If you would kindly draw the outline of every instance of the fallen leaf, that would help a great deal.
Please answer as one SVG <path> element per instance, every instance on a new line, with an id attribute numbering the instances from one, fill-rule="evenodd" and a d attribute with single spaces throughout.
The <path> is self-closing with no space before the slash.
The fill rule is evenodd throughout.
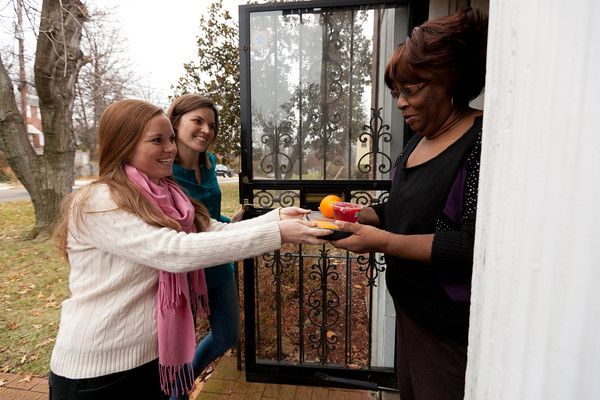
<path id="1" fill-rule="evenodd" d="M 24 355 L 21 360 L 20 362 L 21 364 L 25 363 L 26 359 L 27 359 L 28 355 Z"/>
<path id="2" fill-rule="evenodd" d="M 6 383 L 7 382 L 3 379 L 0 379 L 0 388 L 4 386 Z"/>
<path id="3" fill-rule="evenodd" d="M 33 324 L 32 327 L 36 329 L 40 329 L 43 325 L 39 324 Z"/>
<path id="4" fill-rule="evenodd" d="M 18 383 L 27 382 L 29 383 L 30 382 L 32 378 L 32 374 L 30 374 L 26 376 L 18 381 Z"/>
<path id="5" fill-rule="evenodd" d="M 54 342 L 55 340 L 55 338 L 50 338 L 46 340 L 37 344 L 35 347 L 36 349 L 43 346 L 47 345 Z"/>
<path id="6" fill-rule="evenodd" d="M 17 329 L 18 326 L 16 322 L 10 322 L 6 323 L 6 328 L 10 330 L 14 330 Z"/>

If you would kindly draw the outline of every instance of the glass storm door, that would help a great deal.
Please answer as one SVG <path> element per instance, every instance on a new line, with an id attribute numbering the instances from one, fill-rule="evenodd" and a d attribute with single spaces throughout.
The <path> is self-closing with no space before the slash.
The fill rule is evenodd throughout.
<path id="1" fill-rule="evenodd" d="M 249 5 L 240 7 L 240 45 L 242 149 L 241 201 L 248 208 L 247 217 L 255 216 L 277 207 L 298 206 L 316 210 L 324 195 L 335 194 L 344 200 L 366 205 L 384 202 L 388 194 L 393 165 L 405 142 L 404 121 L 383 81 L 385 66 L 396 46 L 404 41 L 412 27 L 426 19 L 428 8 L 416 1 L 363 1 L 341 0 Z M 285 245 L 280 250 L 244 261 L 243 280 L 245 362 L 247 380 L 323 386 L 346 386 L 371 388 L 395 386 L 394 361 L 394 321 L 393 306 L 385 288 L 383 254 L 353 254 L 331 246 Z"/>

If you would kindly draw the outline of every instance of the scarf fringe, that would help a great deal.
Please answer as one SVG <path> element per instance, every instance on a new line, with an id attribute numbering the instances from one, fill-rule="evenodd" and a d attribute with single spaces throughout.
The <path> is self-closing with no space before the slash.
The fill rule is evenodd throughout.
<path id="1" fill-rule="evenodd" d="M 161 278 L 159 282 L 158 298 L 157 300 L 161 307 L 157 307 L 157 311 L 162 311 L 163 309 L 171 309 L 173 310 L 183 304 L 183 300 L 185 295 L 183 291 L 183 287 L 187 287 L 187 278 L 183 272 L 185 282 L 181 282 L 180 274 L 168 273 L 164 271 L 160 271 Z"/>
<path id="2" fill-rule="evenodd" d="M 208 298 L 208 294 L 203 290 L 203 286 L 198 276 L 195 276 L 196 270 L 191 274 L 189 288 L 190 286 L 190 301 L 194 317 L 200 316 L 207 317 L 210 315 L 210 311 Z"/>
<path id="3" fill-rule="evenodd" d="M 159 364 L 160 383 L 163 393 L 174 396 L 180 396 L 184 394 L 188 394 L 196 388 L 192 365 L 191 362 L 180 366 L 168 366 Z"/>

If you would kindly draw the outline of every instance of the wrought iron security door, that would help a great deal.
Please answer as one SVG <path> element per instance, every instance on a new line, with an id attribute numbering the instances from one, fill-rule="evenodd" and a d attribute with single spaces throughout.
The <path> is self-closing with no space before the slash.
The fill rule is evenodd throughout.
<path id="1" fill-rule="evenodd" d="M 241 201 L 250 208 L 245 217 L 253 217 L 276 207 L 298 206 L 315 210 L 326 194 L 337 194 L 346 201 L 367 205 L 383 202 L 387 198 L 394 159 L 404 145 L 404 122 L 383 82 L 385 66 L 396 46 L 403 41 L 412 27 L 425 20 L 428 12 L 427 2 L 338 0 L 264 4 L 240 6 L 240 19 L 242 150 Z M 330 246 L 284 245 L 281 250 L 245 261 L 243 272 L 246 376 L 247 380 L 325 386 L 369 385 L 395 387 L 393 355 L 393 320 L 384 336 L 377 328 L 386 325 L 380 310 L 385 288 L 382 278 L 385 268 L 382 254 L 353 254 Z"/>

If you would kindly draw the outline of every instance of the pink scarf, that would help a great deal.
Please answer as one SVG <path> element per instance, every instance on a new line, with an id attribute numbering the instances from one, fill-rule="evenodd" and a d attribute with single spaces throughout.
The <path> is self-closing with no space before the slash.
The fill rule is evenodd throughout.
<path id="1" fill-rule="evenodd" d="M 156 306 L 156 314 L 158 333 L 159 363 L 161 388 L 167 395 L 174 391 L 176 396 L 194 389 L 194 379 L 192 365 L 196 343 L 195 334 L 194 314 L 200 309 L 205 315 L 209 314 L 206 282 L 203 269 L 188 273 L 171 273 L 160 270 L 158 292 Z M 194 223 L 195 209 L 189 200 L 175 182 L 166 178 L 159 179 L 158 185 L 150 181 L 146 175 L 130 165 L 125 165 L 125 173 L 141 190 L 141 194 L 168 216 L 176 220 L 181 226 L 181 230 L 187 233 L 197 232 Z"/>

